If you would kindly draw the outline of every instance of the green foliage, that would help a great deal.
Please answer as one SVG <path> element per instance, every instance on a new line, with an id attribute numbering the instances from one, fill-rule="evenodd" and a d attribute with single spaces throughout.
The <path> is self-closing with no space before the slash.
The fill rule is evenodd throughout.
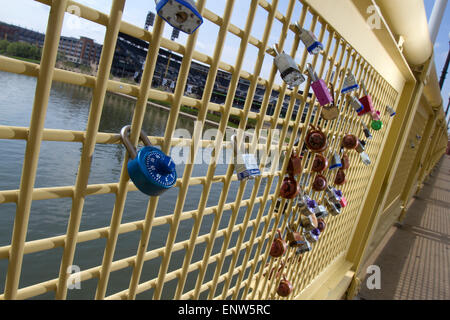
<path id="1" fill-rule="evenodd" d="M 27 43 L 21 42 L 10 42 L 6 40 L 0 40 L 0 53 L 10 56 L 23 58 L 35 60 L 40 60 L 42 51 L 39 47 Z"/>

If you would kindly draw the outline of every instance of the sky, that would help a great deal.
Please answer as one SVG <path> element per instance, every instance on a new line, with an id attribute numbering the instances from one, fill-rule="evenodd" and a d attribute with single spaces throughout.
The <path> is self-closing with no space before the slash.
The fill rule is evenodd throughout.
<path id="1" fill-rule="evenodd" d="M 33 0 L 0 0 L 0 21 L 17 25 L 37 31 L 45 33 L 49 11 L 49 6 Z M 105 33 L 105 28 L 89 21 L 77 18 L 73 15 L 66 13 L 63 26 L 62 35 L 75 37 L 84 36 L 92 38 L 102 45 Z M 434 46 L 435 52 L 435 59 L 438 77 L 439 79 L 449 50 L 450 30 L 450 3 L 446 9 L 438 36 Z M 154 0 L 127 0 L 122 19 L 134 25 L 143 27 L 148 11 L 156 12 Z M 215 42 L 210 40 L 217 38 L 218 26 L 206 20 L 199 30 L 196 50 L 211 56 L 213 55 Z M 239 38 L 229 33 L 226 39 L 221 60 L 234 66 L 240 43 Z M 236 0 L 231 22 L 240 28 L 244 30 L 250 0 Z M 258 7 L 255 20 L 251 34 L 258 39 L 262 39 L 267 16 L 267 12 L 262 8 Z M 77 0 L 82 4 L 106 13 L 110 11 L 112 0 Z M 249 44 L 242 69 L 249 72 L 253 72 L 257 48 Z M 205 7 L 222 17 L 226 1 L 208 0 Z M 276 43 L 282 27 L 281 23 L 275 20 L 269 40 L 269 46 Z M 450 96 L 450 72 L 442 90 L 445 112 Z M 264 59 L 261 76 L 264 80 L 268 78 L 273 61 L 272 59 Z M 430 17 L 435 0 L 424 0 L 427 16 Z M 280 0 L 278 10 L 284 14 L 287 8 L 288 1 Z M 289 32 L 286 41 L 286 51 L 290 52 L 290 45 L 293 41 L 293 33 Z M 172 29 L 167 23 L 164 29 L 164 37 L 170 38 Z M 187 35 L 181 32 L 180 37 L 176 41 L 182 44 L 186 43 Z M 294 19 L 299 17 L 299 4 L 294 12 Z M 275 83 L 282 84 L 281 79 L 278 74 Z M 298 50 L 297 59 L 301 58 L 302 50 Z"/>

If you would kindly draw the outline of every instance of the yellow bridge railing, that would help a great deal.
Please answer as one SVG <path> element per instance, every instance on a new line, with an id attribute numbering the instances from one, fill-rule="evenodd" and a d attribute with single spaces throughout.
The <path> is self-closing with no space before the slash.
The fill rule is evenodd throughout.
<path id="1" fill-rule="evenodd" d="M 384 32 L 363 28 L 365 21 L 352 1 L 342 1 L 342 8 L 334 14 L 343 22 L 339 24 L 314 1 L 290 0 L 285 13 L 278 10 L 279 0 L 251 0 L 244 30 L 230 23 L 236 1 L 228 0 L 221 16 L 205 8 L 206 0 L 198 0 L 196 4 L 205 21 L 219 28 L 212 57 L 203 53 L 197 43 L 197 32 L 189 36 L 185 45 L 163 38 L 166 23 L 158 16 L 151 32 L 121 20 L 126 0 L 113 0 L 111 11 L 107 14 L 69 0 L 37 0 L 51 7 L 40 65 L 0 56 L 0 70 L 35 77 L 37 81 L 30 127 L 0 125 L 0 139 L 26 141 L 20 189 L 0 191 L 0 213 L 6 204 L 16 204 L 11 244 L 0 247 L 0 259 L 8 261 L 2 299 L 26 299 L 50 293 L 57 299 L 66 299 L 75 255 L 79 246 L 104 239 L 102 264 L 77 273 L 81 282 L 95 280 L 95 290 L 89 293 L 94 299 L 135 299 L 145 292 L 150 293 L 153 299 L 170 298 L 165 290 L 170 286 L 170 297 L 178 299 L 296 299 L 352 297 L 357 291 L 365 259 L 392 223 L 402 218 L 412 196 L 445 151 L 448 139 L 441 105 L 430 105 L 423 93 L 432 64 L 432 56 L 420 69 L 411 70 L 383 19 Z M 342 73 L 351 70 L 359 83 L 363 80 L 377 108 L 381 111 L 382 129 L 374 132 L 365 149 L 372 162 L 366 166 L 355 151 L 348 153 L 351 165 L 346 172 L 347 182 L 340 188 L 349 202 L 340 215 L 326 217 L 327 227 L 311 251 L 298 255 L 292 247 L 282 258 L 270 258 L 269 251 L 278 229 L 285 235 L 288 226 L 299 222 L 300 212 L 295 200 L 282 199 L 279 195 L 289 158 L 280 154 L 300 153 L 310 124 L 321 127 L 330 144 L 324 155 L 328 157 L 340 152 L 342 138 L 349 132 L 365 140 L 362 123 L 370 124 L 370 115 L 358 116 L 342 97 L 337 101 L 340 112 L 338 119 L 326 122 L 320 115 L 321 109 L 315 96 L 310 94 L 310 79 L 301 90 L 276 83 L 277 68 L 274 64 L 267 79 L 262 78 L 262 64 L 274 58 L 272 30 L 275 23 L 282 25 L 276 43 L 279 49 L 298 59 L 298 68 L 304 72 L 308 62 L 327 83 L 332 80 L 337 98 L 344 84 Z M 121 144 L 120 136 L 99 131 L 106 92 L 118 93 L 136 98 L 131 125 L 131 142 L 137 145 L 149 99 L 170 103 L 170 111 L 163 136 L 150 136 L 150 142 L 169 154 L 172 147 L 183 145 L 190 148 L 190 159 L 176 183 L 177 197 L 172 215 L 158 215 L 159 197 L 150 197 L 142 205 L 146 210 L 144 219 L 125 223 L 127 195 L 137 191 L 127 172 L 128 154 L 124 158 L 119 181 L 106 184 L 89 184 L 93 154 L 97 144 Z M 237 181 L 234 164 L 229 165 L 225 174 L 217 175 L 215 162 L 210 162 L 205 176 L 193 176 L 197 151 L 213 147 L 215 154 L 232 149 L 232 144 L 221 137 L 211 141 L 197 139 L 204 129 L 207 114 L 212 111 L 221 112 L 218 131 L 225 132 L 231 115 L 240 116 L 239 129 L 248 129 L 248 119 L 255 119 L 255 132 L 247 146 L 276 155 L 274 170 L 266 170 L 270 157 L 262 156 L 258 162 L 263 174 L 252 181 Z M 73 4 L 80 8 L 80 17 L 107 28 L 97 76 L 91 76 L 54 68 L 65 13 Z M 91 88 L 93 92 L 86 131 L 48 129 L 44 127 L 52 81 Z M 75 185 L 69 186 L 34 188 L 41 145 L 44 141 L 83 143 Z M 110 80 L 109 76 L 119 31 L 150 43 L 141 82 L 137 85 Z M 33 201 L 71 198 L 71 210 L 65 234 L 26 241 Z M 34 285 L 19 287 L 25 256 L 52 250 L 62 250 L 59 276 L 51 280 L 37 279 Z M 174 93 L 168 93 L 151 87 L 159 50 L 161 46 L 183 56 Z M 115 200 L 109 226 L 80 231 L 86 198 L 112 194 Z M 210 66 L 202 97 L 198 99 L 184 95 L 192 60 Z M 311 190 L 316 174 L 311 171 L 314 154 L 306 150 L 302 161 L 303 173 L 298 179 L 304 192 L 320 204 L 324 203 L 325 193 Z M 197 122 L 192 139 L 173 137 L 182 104 L 197 109 Z M 320 54 L 311 57 L 302 45 L 295 23 L 315 33 L 325 46 Z M 210 101 L 219 69 L 232 74 L 225 103 L 220 105 Z M 116 249 L 123 235 L 138 234 L 139 242 L 132 256 L 115 260 Z M 225 39 L 231 34 L 239 38 L 240 44 L 234 66 L 222 61 Z M 243 110 L 232 106 L 240 78 L 250 82 Z M 251 33 L 257 10 L 265 10 L 267 17 L 262 38 L 257 40 Z M 120 292 L 109 292 L 116 272 L 125 271 L 130 280 L 128 286 Z M 258 84 L 266 88 L 260 112 L 250 111 Z M 282 275 L 293 284 L 293 292 L 286 298 L 276 294 Z M 249 45 L 258 51 L 253 70 L 245 70 L 244 58 Z M 270 135 L 261 143 L 257 132 L 263 128 L 281 132 L 277 140 Z M 158 265 L 158 275 L 144 280 L 142 276 L 151 261 Z M 211 205 L 209 200 L 213 184 L 222 186 L 218 202 Z M 272 90 L 279 93 L 274 113 L 267 113 Z M 165 240 L 164 246 L 149 250 L 151 242 L 162 233 Z M 198 203 L 196 210 L 184 210 L 186 198 L 194 198 Z M 180 223 L 189 222 L 193 229 L 188 233 L 180 232 Z M 172 267 L 171 261 L 174 255 L 183 257 L 181 266 Z M 328 169 L 324 174 L 331 185 L 336 172 Z M 389 105 L 398 113 L 392 119 L 385 109 Z M 358 15 L 351 28 L 345 21 L 351 15 Z M 290 98 L 285 117 L 281 112 L 286 97 Z M 375 42 L 370 53 L 362 40 Z M 230 193 L 230 185 L 239 184 L 236 195 Z M 347 40 L 350 33 L 359 33 L 363 37 Z M 201 193 L 192 193 L 193 186 L 201 187 Z"/>

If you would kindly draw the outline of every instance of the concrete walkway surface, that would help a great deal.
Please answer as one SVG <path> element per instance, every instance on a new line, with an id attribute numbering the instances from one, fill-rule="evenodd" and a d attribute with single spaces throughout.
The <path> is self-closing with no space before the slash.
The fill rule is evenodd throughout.
<path id="1" fill-rule="evenodd" d="M 380 266 L 381 282 L 381 289 L 367 289 L 367 278 L 362 281 L 361 288 L 357 299 L 366 300 L 450 300 L 450 294 L 450 156 L 445 155 L 438 163 L 431 175 L 425 182 L 423 187 L 408 210 L 403 224 L 392 227 L 387 234 L 387 241 L 383 240 L 384 245 L 381 249 L 380 254 L 374 259 L 374 265 Z"/>

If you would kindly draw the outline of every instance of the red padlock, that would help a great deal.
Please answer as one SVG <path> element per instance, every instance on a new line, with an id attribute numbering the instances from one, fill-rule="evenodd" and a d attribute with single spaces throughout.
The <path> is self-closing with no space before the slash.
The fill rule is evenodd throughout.
<path id="1" fill-rule="evenodd" d="M 325 170 L 328 166 L 328 159 L 321 154 L 316 154 L 315 158 L 313 162 L 311 170 L 314 172 L 318 172 L 319 173 Z"/>
<path id="2" fill-rule="evenodd" d="M 293 287 L 291 283 L 283 276 L 283 280 L 280 281 L 279 286 L 277 290 L 277 294 L 283 297 L 286 297 L 290 295 L 293 290 Z"/>
<path id="3" fill-rule="evenodd" d="M 299 175 L 301 174 L 303 170 L 302 165 L 302 159 L 304 158 L 296 153 L 293 153 L 290 158 L 289 161 L 287 169 L 287 174 L 292 175 Z"/>
<path id="4" fill-rule="evenodd" d="M 339 169 L 336 175 L 334 182 L 334 184 L 339 185 L 343 185 L 346 181 L 346 176 L 344 171 L 341 167 L 341 169 Z"/>
<path id="5" fill-rule="evenodd" d="M 349 149 L 354 149 L 358 146 L 359 142 L 358 138 L 354 135 L 352 134 L 348 134 L 343 137 L 343 139 L 342 144 L 344 148 Z"/>
<path id="6" fill-rule="evenodd" d="M 288 248 L 288 245 L 282 238 L 280 230 L 277 230 L 277 234 L 272 244 L 270 251 L 270 256 L 276 258 L 280 257 L 285 253 Z"/>
<path id="7" fill-rule="evenodd" d="M 318 152 L 319 153 L 325 151 L 328 146 L 327 139 L 326 135 L 322 132 L 320 128 L 318 126 L 317 128 L 311 124 L 310 125 L 311 129 L 308 132 L 305 139 L 305 143 L 308 148 L 309 149 L 314 152 Z"/>
<path id="8" fill-rule="evenodd" d="M 321 176 L 320 174 L 316 176 L 314 181 L 312 187 L 313 190 L 318 192 L 322 191 L 326 189 L 328 184 L 326 179 L 322 174 Z"/>
<path id="9" fill-rule="evenodd" d="M 304 241 L 304 239 L 300 232 L 295 232 L 290 228 L 288 226 L 287 230 L 288 230 L 287 236 L 287 240 L 289 244 L 290 247 L 296 247 L 301 245 Z"/>
<path id="10" fill-rule="evenodd" d="M 300 185 L 296 180 L 294 176 L 290 175 L 286 177 L 285 177 L 281 186 L 280 195 L 282 198 L 287 199 L 292 199 L 296 197 L 300 192 Z"/>

